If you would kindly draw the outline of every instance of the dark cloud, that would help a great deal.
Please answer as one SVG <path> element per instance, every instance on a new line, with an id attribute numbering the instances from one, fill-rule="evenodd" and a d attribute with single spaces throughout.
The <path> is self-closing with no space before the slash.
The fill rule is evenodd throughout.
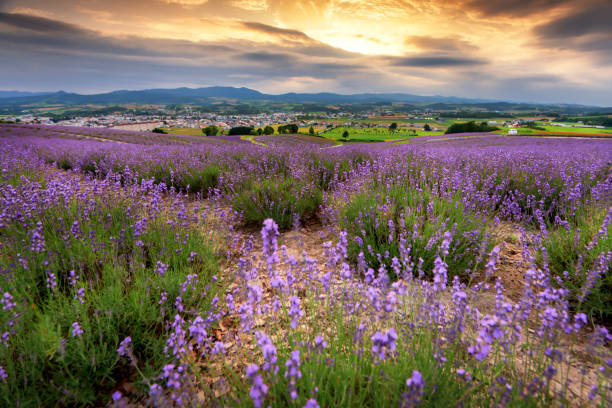
<path id="1" fill-rule="evenodd" d="M 0 88 L 19 88 L 25 90 L 65 90 L 85 92 L 160 87 L 221 85 L 245 86 L 270 92 L 270 87 L 281 92 L 293 91 L 378 92 L 439 93 L 450 95 L 521 100 L 539 100 L 610 104 L 610 85 L 572 84 L 570 74 L 568 78 L 528 73 L 546 72 L 546 61 L 521 68 L 499 64 L 483 59 L 474 45 L 446 29 L 433 36 L 413 36 L 405 38 L 405 44 L 418 49 L 415 53 L 396 56 L 365 55 L 336 48 L 312 38 L 303 32 L 274 26 L 277 17 L 299 11 L 302 2 L 298 0 L 279 11 L 275 9 L 266 15 L 240 14 L 226 7 L 227 14 L 220 15 L 212 6 L 221 7 L 222 0 L 212 0 L 190 10 L 158 1 L 150 1 L 152 11 L 141 3 L 116 0 L 89 0 L 78 3 L 94 10 L 110 10 L 110 19 L 133 18 L 140 24 L 161 21 L 176 25 L 180 21 L 194 22 L 205 17 L 211 18 L 201 29 L 212 35 L 221 24 L 236 29 L 238 39 L 248 30 L 258 41 L 231 39 L 212 41 L 197 41 L 139 37 L 135 35 L 116 36 L 105 34 L 105 26 L 97 25 L 102 33 L 84 28 L 92 21 L 83 18 L 64 0 L 65 12 L 58 8 L 52 11 L 67 21 L 79 22 L 80 26 L 24 14 L 0 13 L 0 45 L 3 60 L 11 63 L 0 64 Z M 610 51 L 609 33 L 597 19 L 593 27 L 576 29 L 570 17 L 580 19 L 583 11 L 568 15 L 574 6 L 559 3 L 554 14 L 542 12 L 537 21 L 547 21 L 562 10 L 568 11 L 558 19 L 572 28 L 572 34 L 566 34 L 554 20 L 533 31 L 541 45 Z M 497 7 L 489 6 L 489 11 L 508 15 L 517 2 L 491 0 Z M 49 0 L 28 0 L 27 6 L 44 13 Z M 595 73 L 592 83 L 597 81 L 598 70 L 589 71 L 592 59 L 585 58 L 585 74 Z M 315 33 L 317 24 L 328 24 L 323 15 L 307 25 Z M 26 5 L 13 0 L 7 9 L 21 8 L 21 13 L 28 13 Z M 288 17 L 277 19 L 292 27 L 304 27 L 298 20 L 292 21 Z M 535 10 L 548 2 L 530 2 L 524 10 Z M 360 37 L 373 41 L 372 34 L 364 28 Z M 277 8 L 289 3 L 282 0 L 269 0 Z M 431 0 L 406 0 L 412 3 Z M 524 20 L 519 20 L 520 27 L 524 27 Z M 399 5 L 405 0 L 393 0 Z M 504 22 L 506 29 L 514 27 Z M 524 76 L 514 76 L 523 71 Z"/>
<path id="2" fill-rule="evenodd" d="M 428 56 L 417 56 L 393 58 L 391 61 L 391 65 L 399 67 L 425 67 L 438 68 L 451 67 L 474 66 L 488 64 L 485 60 L 467 57 L 426 55 Z"/>
<path id="3" fill-rule="evenodd" d="M 0 13 L 0 44 L 6 47 L 22 47 L 24 52 L 28 50 L 32 52 L 43 51 L 58 51 L 70 54 L 91 53 L 124 56 L 138 56 L 161 57 L 165 56 L 182 57 L 197 57 L 212 53 L 217 55 L 230 53 L 236 50 L 224 44 L 212 44 L 192 42 L 183 40 L 153 39 L 145 39 L 140 37 L 128 36 L 119 38 L 103 35 L 97 32 L 85 29 L 58 21 L 40 17 L 26 16 L 22 14 Z"/>
<path id="4" fill-rule="evenodd" d="M 243 22 L 242 26 L 250 30 L 275 36 L 279 36 L 285 38 L 296 40 L 309 41 L 307 42 L 315 41 L 309 37 L 301 31 L 289 29 L 285 29 L 268 25 L 262 23 L 254 22 Z"/>
<path id="5" fill-rule="evenodd" d="M 555 48 L 563 50 L 572 50 L 591 53 L 600 64 L 608 65 L 612 64 L 612 4 L 585 10 L 560 18 L 536 27 L 534 33 L 538 39 L 538 45 L 547 48 Z"/>
<path id="6" fill-rule="evenodd" d="M 553 21 L 543 25 L 538 26 L 534 31 L 541 37 L 550 39 L 553 38 L 564 38 L 580 36 L 591 34 L 605 34 L 612 35 L 612 3 L 606 6 L 598 7 L 582 11 Z"/>
<path id="7" fill-rule="evenodd" d="M 544 11 L 563 5 L 574 2 L 576 0 L 468 0 L 466 6 L 483 14 L 492 16 L 499 15 L 522 16 Z"/>
<path id="8" fill-rule="evenodd" d="M 46 18 L 16 13 L 10 13 L 0 12 L 0 23 L 23 29 L 46 33 L 57 33 L 73 35 L 80 35 L 84 33 L 88 33 L 90 32 L 71 24 Z"/>
<path id="9" fill-rule="evenodd" d="M 362 65 L 356 64 L 328 63 L 314 63 L 310 65 L 314 70 L 332 71 L 344 71 L 342 72 L 351 71 L 356 71 L 366 68 Z"/>
<path id="10" fill-rule="evenodd" d="M 28 75 L 32 80 L 26 82 L 29 88 L 41 83 L 53 83 L 56 88 L 74 89 L 84 83 L 98 88 L 116 78 L 117 82 L 113 89 L 129 80 L 134 81 L 128 88 L 146 87 L 147 80 L 152 86 L 167 81 L 184 81 L 201 85 L 220 83 L 235 85 L 238 78 L 287 80 L 293 78 L 310 78 L 322 80 L 337 78 L 340 72 L 347 75 L 362 68 L 358 63 L 336 63 L 335 55 L 360 57 L 359 54 L 346 53 L 315 41 L 307 44 L 288 42 L 259 44 L 254 42 L 239 40 L 212 42 L 201 42 L 129 36 L 114 37 L 47 19 L 36 17 L 40 30 L 30 30 L 34 20 L 4 13 L 0 28 L 0 47 L 3 51 L 3 57 L 20 63 L 12 67 L 5 67 L 0 70 L 0 84 L 8 79 L 19 85 Z M 36 74 L 41 66 L 45 67 L 44 75 Z M 134 75 L 137 71 L 143 75 Z"/>
<path id="11" fill-rule="evenodd" d="M 563 78 L 557 75 L 547 74 L 542 74 L 538 75 L 529 75 L 509 77 L 504 79 L 503 82 L 507 84 L 538 85 L 557 84 L 563 82 Z"/>
<path id="12" fill-rule="evenodd" d="M 358 57 L 359 54 L 354 53 L 322 43 L 308 36 L 304 33 L 300 31 L 290 29 L 286 29 L 255 22 L 244 22 L 240 24 L 245 28 L 252 31 L 263 33 L 276 37 L 279 41 L 279 45 L 291 48 L 296 52 L 303 55 L 311 56 L 335 58 L 345 58 Z"/>
<path id="13" fill-rule="evenodd" d="M 251 61 L 269 63 L 269 62 L 278 63 L 287 63 L 293 59 L 291 55 L 287 54 L 280 53 L 258 52 L 252 52 L 248 53 L 245 53 L 239 56 L 239 58 Z"/>

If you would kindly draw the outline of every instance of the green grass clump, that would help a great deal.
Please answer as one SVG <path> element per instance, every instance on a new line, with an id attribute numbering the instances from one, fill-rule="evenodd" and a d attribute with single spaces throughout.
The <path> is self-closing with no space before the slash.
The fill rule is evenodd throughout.
<path id="1" fill-rule="evenodd" d="M 240 191 L 232 198 L 232 208 L 242 214 L 243 225 L 260 227 L 265 219 L 272 218 L 278 225 L 281 230 L 287 230 L 291 228 L 297 219 L 302 222 L 316 216 L 322 201 L 322 193 L 320 189 L 312 185 L 287 178 L 279 181 L 266 180 L 254 181 L 250 187 Z"/>
<path id="2" fill-rule="evenodd" d="M 164 351 L 168 318 L 178 313 L 174 300 L 180 295 L 184 309 L 203 314 L 207 312 L 217 288 L 210 285 L 217 268 L 217 256 L 197 230 L 169 224 L 161 217 L 152 217 L 137 233 L 138 205 L 116 197 L 99 197 L 84 201 L 74 199 L 64 205 L 50 205 L 43 213 L 25 221 L 28 227 L 18 224 L 5 225 L 0 230 L 0 267 L 6 280 L 4 286 L 12 295 L 17 305 L 14 310 L 0 311 L 0 326 L 5 327 L 13 320 L 12 330 L 6 346 L 0 347 L 0 360 L 8 375 L 6 381 L 0 381 L 0 406 L 36 407 L 50 405 L 73 406 L 102 406 L 108 403 L 112 391 L 123 381 L 136 384 L 135 397 L 146 394 L 148 386 L 142 382 L 143 378 L 154 379 L 170 358 Z M 127 336 L 131 336 L 136 365 L 116 353 L 120 343 Z M 197 274 L 197 281 L 180 294 L 181 287 L 188 274 Z M 44 250 L 37 249 L 32 236 L 35 229 L 44 239 Z M 84 333 L 74 337 L 72 324 L 77 321 Z M 162 262 L 168 267 L 164 273 L 160 273 L 157 262 Z M 73 270 L 78 279 L 74 283 L 69 272 Z"/>
<path id="3" fill-rule="evenodd" d="M 405 264 L 411 264 L 415 272 L 421 258 L 422 268 L 427 274 L 431 274 L 441 244 L 445 238 L 443 233 L 448 232 L 452 235 L 449 247 L 449 254 L 446 258 L 449 278 L 458 275 L 465 278 L 467 271 L 474 267 L 474 263 L 485 235 L 485 222 L 465 211 L 459 200 L 439 198 L 425 191 L 418 191 L 414 188 L 394 186 L 389 188 L 355 195 L 340 210 L 340 220 L 342 228 L 346 229 L 349 237 L 348 254 L 350 260 L 356 263 L 359 253 L 363 252 L 367 265 L 376 270 L 383 264 L 390 268 L 394 257 Z"/>
<path id="4" fill-rule="evenodd" d="M 591 208 L 579 211 L 575 217 L 571 218 L 567 227 L 558 225 L 548 231 L 547 236 L 543 242 L 543 246 L 546 250 L 546 256 L 542 256 L 542 250 L 538 255 L 538 260 L 541 265 L 547 263 L 552 274 L 561 278 L 571 293 L 570 300 L 576 311 L 584 312 L 590 317 L 608 324 L 612 323 L 612 265 L 604 263 L 603 271 L 600 264 L 607 254 L 612 253 L 612 236 L 609 232 L 609 226 L 603 225 L 607 214 L 610 210 L 605 208 Z M 589 276 L 595 268 L 603 272 L 595 282 L 585 299 L 580 298 Z"/>

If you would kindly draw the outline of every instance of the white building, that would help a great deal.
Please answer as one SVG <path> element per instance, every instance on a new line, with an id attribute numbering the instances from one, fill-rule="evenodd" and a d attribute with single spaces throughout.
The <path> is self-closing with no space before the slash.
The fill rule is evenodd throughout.
<path id="1" fill-rule="evenodd" d="M 510 128 L 508 131 L 508 135 L 518 135 L 518 130 L 515 128 Z"/>

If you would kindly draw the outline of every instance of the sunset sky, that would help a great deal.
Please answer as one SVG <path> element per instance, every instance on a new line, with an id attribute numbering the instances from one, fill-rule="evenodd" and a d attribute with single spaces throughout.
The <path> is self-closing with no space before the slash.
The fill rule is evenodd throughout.
<path id="1" fill-rule="evenodd" d="M 612 106 L 612 0 L 602 0 L 292 0 L 0 0 L 0 89 L 41 91 L 62 90 L 87 93 L 124 89 L 187 86 L 245 86 L 269 93 L 300 92 L 405 92 L 426 95 L 448 95 L 522 101 L 579 103 Z"/>

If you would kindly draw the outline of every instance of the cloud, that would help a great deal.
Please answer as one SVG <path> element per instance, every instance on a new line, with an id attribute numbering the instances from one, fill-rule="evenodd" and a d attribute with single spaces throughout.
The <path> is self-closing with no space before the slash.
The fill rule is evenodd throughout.
<path id="1" fill-rule="evenodd" d="M 476 46 L 460 38 L 445 37 L 445 38 L 425 36 L 409 36 L 404 39 L 404 44 L 415 47 L 421 50 L 438 51 L 469 51 L 479 49 Z"/>
<path id="2" fill-rule="evenodd" d="M 269 6 L 267 0 L 233 0 L 232 5 L 239 8 L 250 11 L 262 11 L 266 10 Z"/>
<path id="3" fill-rule="evenodd" d="M 399 57 L 391 58 L 391 65 L 398 67 L 411 67 L 434 68 L 461 67 L 468 66 L 485 65 L 488 61 L 476 58 L 451 56 L 433 55 L 419 55 L 421 56 Z"/>
<path id="4" fill-rule="evenodd" d="M 551 38 L 563 39 L 591 34 L 605 34 L 612 35 L 612 4 L 585 10 L 564 17 L 539 26 L 535 28 L 535 31 L 540 37 L 552 39 Z"/>
<path id="5" fill-rule="evenodd" d="M 241 24 L 245 28 L 249 30 L 266 34 L 280 37 L 293 40 L 299 40 L 309 42 L 314 42 L 314 40 L 302 32 L 297 30 L 290 29 L 286 29 L 268 25 L 262 23 L 254 22 L 245 22 Z"/>
<path id="6" fill-rule="evenodd" d="M 174 4 L 179 4 L 185 6 L 198 6 L 204 4 L 208 2 L 208 0 L 163 0 L 164 2 Z"/>
<path id="7" fill-rule="evenodd" d="M 267 0 L 265 13 L 258 9 L 265 2 L 257 0 L 243 0 L 241 9 L 234 0 L 210 0 L 200 6 L 146 0 L 90 0 L 79 2 L 85 9 L 68 0 L 45 1 L 41 0 L 0 0 L 5 12 L 19 6 L 21 13 L 0 13 L 0 47 L 3 59 L 13 64 L 0 64 L 0 87 L 40 90 L 63 89 L 88 92 L 126 88 L 130 89 L 183 86 L 230 85 L 281 91 L 398 92 L 523 100 L 556 100 L 569 102 L 611 104 L 612 89 L 606 64 L 612 60 L 610 32 L 601 19 L 609 18 L 601 0 L 585 0 L 580 2 L 545 0 L 521 2 L 505 0 L 323 0 Z"/>
<path id="8" fill-rule="evenodd" d="M 0 47 L 5 52 L 5 56 L 30 67 L 45 66 L 45 80 L 49 81 L 53 76 L 60 77 L 65 81 L 73 80 L 75 84 L 86 78 L 91 83 L 105 82 L 100 78 L 114 75 L 121 78 L 134 77 L 129 73 L 143 71 L 143 77 L 133 84 L 140 83 L 147 78 L 158 78 L 158 72 L 168 73 L 174 68 L 176 74 L 170 74 L 171 78 L 189 78 L 196 82 L 204 78 L 229 81 L 229 77 L 258 78 L 264 79 L 313 78 L 334 79 L 342 72 L 361 69 L 362 65 L 358 63 L 338 63 L 335 57 L 337 53 L 330 47 L 310 39 L 305 46 L 301 43 L 260 43 L 242 40 L 196 42 L 192 41 L 130 36 L 110 36 L 54 20 L 3 13 L 0 20 Z M 295 36 L 295 31 L 251 24 L 251 26 L 286 35 Z M 11 79 L 20 78 L 23 74 L 3 69 L 0 73 Z M 3 30 L 1 26 L 9 26 L 10 30 Z M 354 59 L 359 58 L 358 54 L 352 54 Z M 120 68 L 127 72 L 121 73 Z"/>
<path id="9" fill-rule="evenodd" d="M 58 33 L 76 35 L 82 34 L 87 31 L 79 27 L 71 24 L 47 18 L 17 13 L 12 13 L 0 12 L 0 23 L 20 28 L 39 32 Z"/>
<path id="10" fill-rule="evenodd" d="M 600 63 L 607 65 L 612 64 L 612 4 L 585 10 L 553 20 L 547 23 L 535 27 L 533 31 L 538 39 L 538 43 L 541 47 L 592 53 Z"/>
<path id="11" fill-rule="evenodd" d="M 576 1 L 574 0 L 468 0 L 465 5 L 470 9 L 475 10 L 485 15 L 494 16 L 504 15 L 513 16 L 523 16 L 545 11 Z"/>
<path id="12" fill-rule="evenodd" d="M 239 56 L 240 58 L 251 61 L 258 62 L 263 62 L 267 63 L 271 62 L 276 63 L 286 63 L 292 60 L 291 56 L 288 54 L 277 53 L 261 52 L 249 52 L 251 53 L 246 53 Z"/>

